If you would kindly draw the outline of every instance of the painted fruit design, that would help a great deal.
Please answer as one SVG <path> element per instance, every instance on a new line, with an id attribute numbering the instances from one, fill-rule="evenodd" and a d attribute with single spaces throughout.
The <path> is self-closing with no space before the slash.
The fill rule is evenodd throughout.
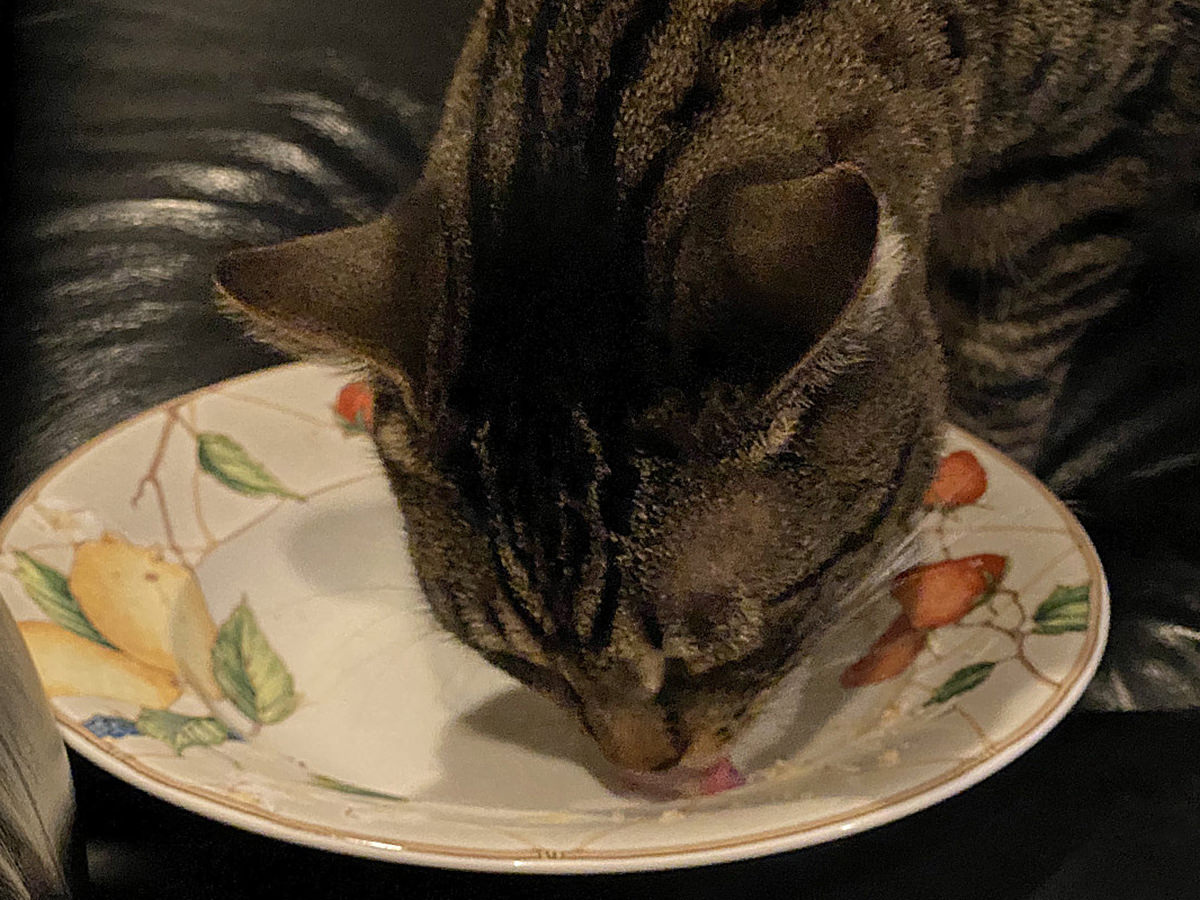
<path id="1" fill-rule="evenodd" d="M 908 568 L 891 579 L 888 593 L 901 609 L 884 632 L 872 643 L 865 653 L 841 672 L 839 681 L 844 688 L 859 688 L 887 681 L 908 670 L 929 646 L 929 635 L 936 629 L 958 625 L 967 615 L 1001 595 L 1020 613 L 1018 625 L 1003 627 L 989 620 L 986 625 L 1011 637 L 1013 649 L 1008 657 L 981 661 L 962 667 L 932 691 L 926 705 L 943 703 L 986 682 L 996 665 L 1014 659 L 1022 664 L 1038 679 L 1047 680 L 1033 665 L 1024 652 L 1024 641 L 1031 635 L 1052 635 L 1086 630 L 1089 616 L 1089 585 L 1058 586 L 1030 616 L 1024 612 L 1018 592 L 1004 585 L 1010 561 L 1004 554 L 984 553 L 948 558 Z M 981 500 L 989 489 L 986 471 L 972 452 L 963 449 L 944 456 L 924 497 L 924 505 L 930 515 L 946 517 Z"/>

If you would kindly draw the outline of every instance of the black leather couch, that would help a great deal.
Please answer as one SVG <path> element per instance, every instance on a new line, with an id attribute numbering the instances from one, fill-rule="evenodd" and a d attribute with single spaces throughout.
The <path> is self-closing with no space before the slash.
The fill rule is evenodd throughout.
<path id="1" fill-rule="evenodd" d="M 224 250 L 365 220 L 417 173 L 474 0 L 347 0 L 341 3 L 247 0 L 15 0 L 7 6 L 10 140 L 4 174 L 5 274 L 0 289 L 0 506 L 7 506 L 26 483 L 69 450 L 143 408 L 207 383 L 280 361 L 217 315 L 210 301 L 210 273 Z M 1100 674 L 1079 709 L 1022 759 L 968 792 L 900 822 L 819 848 L 710 869 L 637 876 L 553 878 L 471 875 L 349 859 L 280 843 L 199 818 L 148 797 L 72 756 L 92 895 L 103 898 L 290 897 L 302 891 L 329 897 L 618 896 L 655 892 L 661 896 L 914 897 L 1193 897 L 1200 888 L 1200 526 L 1200 313 L 1192 262 L 1184 252 L 1177 269 L 1159 274 L 1162 301 L 1143 303 L 1097 326 L 1079 360 L 1038 473 L 1072 502 L 1096 541 L 1110 575 L 1115 610 L 1111 643 Z"/>

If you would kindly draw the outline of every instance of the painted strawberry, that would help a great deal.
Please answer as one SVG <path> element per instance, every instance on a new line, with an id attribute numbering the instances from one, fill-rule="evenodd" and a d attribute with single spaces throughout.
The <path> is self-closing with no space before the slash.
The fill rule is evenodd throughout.
<path id="1" fill-rule="evenodd" d="M 350 431 L 367 431 L 373 427 L 373 395 L 368 385 L 360 380 L 346 385 L 339 392 L 334 408 L 335 414 L 344 428 Z"/>
<path id="2" fill-rule="evenodd" d="M 866 655 L 844 670 L 840 677 L 841 686 L 848 688 L 858 687 L 885 681 L 903 672 L 916 658 L 925 646 L 927 635 L 925 630 L 914 627 L 905 614 L 901 613 L 871 646 Z"/>
<path id="3" fill-rule="evenodd" d="M 980 554 L 972 556 L 914 567 L 899 574 L 893 580 L 890 593 L 900 603 L 912 625 L 917 628 L 930 629 L 957 622 L 976 605 L 977 601 L 1002 579 L 1007 563 L 1007 557 L 995 554 Z"/>
<path id="4" fill-rule="evenodd" d="M 987 489 L 987 477 L 984 469 L 972 452 L 965 450 L 960 450 L 943 457 L 934 478 L 923 499 L 924 505 L 931 508 L 949 509 L 973 503 L 979 499 Z"/>

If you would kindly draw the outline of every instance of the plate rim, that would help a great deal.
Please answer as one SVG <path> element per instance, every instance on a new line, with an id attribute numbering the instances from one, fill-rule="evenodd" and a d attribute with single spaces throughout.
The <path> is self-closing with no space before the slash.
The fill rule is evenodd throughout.
<path id="1" fill-rule="evenodd" d="M 973 434 L 947 421 L 942 427 L 961 441 L 980 447 L 1033 488 L 1056 511 L 1085 561 L 1097 593 L 1090 610 L 1084 646 L 1060 685 L 1019 728 L 983 760 L 963 760 L 951 770 L 899 792 L 821 819 L 727 838 L 615 851 L 529 849 L 524 851 L 491 849 L 392 840 L 350 830 L 328 827 L 271 812 L 202 786 L 181 782 L 141 766 L 137 757 L 91 734 L 50 703 L 59 731 L 68 746 L 109 774 L 157 798 L 214 821 L 265 836 L 334 853 L 398 863 L 477 872 L 549 874 L 596 874 L 676 869 L 752 859 L 803 848 L 871 830 L 933 806 L 972 787 L 1014 761 L 1049 733 L 1077 703 L 1097 670 L 1107 642 L 1111 613 L 1109 588 L 1101 560 L 1087 532 L 1067 506 L 1023 466 Z M 243 373 L 170 397 L 96 434 L 52 464 L 20 492 L 0 520 L 0 547 L 18 518 L 52 479 L 98 446 L 161 411 L 164 406 L 218 392 L 226 386 L 291 369 L 319 369 L 351 375 L 354 370 L 322 363 L 295 361 Z"/>

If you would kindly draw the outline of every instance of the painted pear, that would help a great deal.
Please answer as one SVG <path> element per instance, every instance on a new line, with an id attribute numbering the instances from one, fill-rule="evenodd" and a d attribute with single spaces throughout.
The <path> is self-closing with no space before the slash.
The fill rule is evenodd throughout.
<path id="1" fill-rule="evenodd" d="M 212 675 L 211 652 L 218 632 L 196 578 L 187 567 L 166 561 L 159 549 L 135 546 L 118 537 L 106 534 L 99 540 L 82 544 L 77 550 L 69 578 L 69 588 L 86 616 L 109 642 L 141 662 L 171 672 L 207 698 L 218 698 L 221 692 Z"/>
<path id="2" fill-rule="evenodd" d="M 126 701 L 150 708 L 166 708 L 178 699 L 181 691 L 172 672 L 150 666 L 129 655 L 102 645 L 50 622 L 26 621 L 18 625 L 48 696 L 96 696 Z"/>

